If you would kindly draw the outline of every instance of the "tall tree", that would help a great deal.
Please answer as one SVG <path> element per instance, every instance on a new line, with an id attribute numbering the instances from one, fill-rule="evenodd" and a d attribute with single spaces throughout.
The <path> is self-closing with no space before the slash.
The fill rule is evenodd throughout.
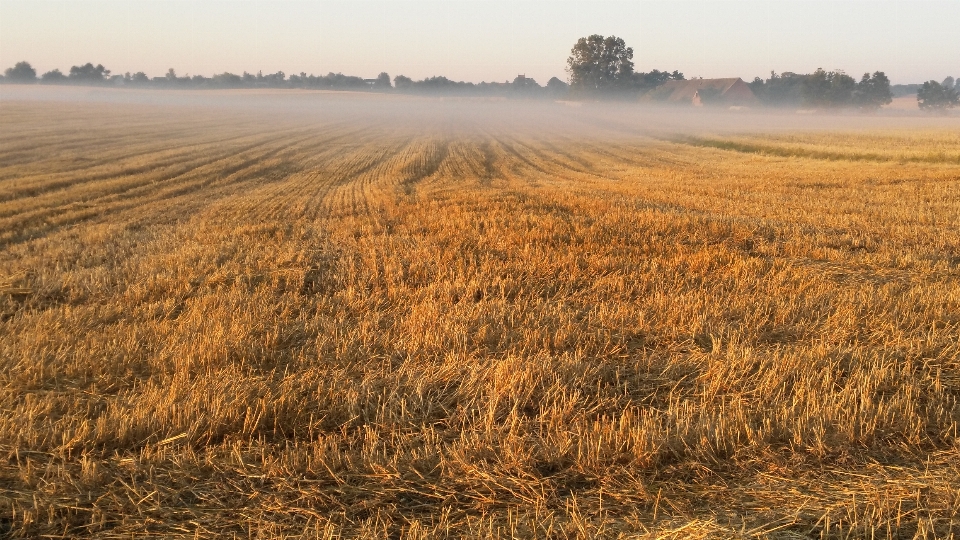
<path id="1" fill-rule="evenodd" d="M 385 72 L 381 72 L 375 80 L 374 85 L 374 89 L 379 90 L 388 90 L 392 89 L 391 80 L 389 74 Z"/>
<path id="2" fill-rule="evenodd" d="M 892 102 L 892 93 L 890 87 L 890 82 L 884 72 L 876 71 L 872 76 L 868 73 L 864 74 L 861 80 L 857 85 L 854 95 L 854 102 L 863 109 L 868 110 L 875 110 Z"/>
<path id="3" fill-rule="evenodd" d="M 5 77 L 9 82 L 22 83 L 31 83 L 36 82 L 37 76 L 36 70 L 26 61 L 17 62 L 13 67 L 6 69 L 4 73 Z"/>
<path id="4" fill-rule="evenodd" d="M 580 38 L 571 50 L 571 55 L 567 61 L 567 70 L 570 75 L 571 87 L 577 91 L 589 93 L 604 93 L 629 87 L 634 69 L 632 48 L 626 46 L 624 40 L 615 36 L 606 37 L 596 34 L 584 38 Z"/>

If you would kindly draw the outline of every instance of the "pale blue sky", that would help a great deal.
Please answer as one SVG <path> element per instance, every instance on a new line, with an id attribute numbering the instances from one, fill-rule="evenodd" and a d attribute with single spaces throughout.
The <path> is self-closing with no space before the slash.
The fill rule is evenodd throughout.
<path id="1" fill-rule="evenodd" d="M 27 59 L 41 72 L 87 62 L 102 63 L 116 73 L 142 70 L 155 77 L 173 66 L 180 75 L 251 71 L 324 74 L 330 71 L 372 77 L 381 71 L 419 78 L 438 74 L 459 80 L 508 80 L 523 72 L 544 84 L 551 75 L 565 79 L 565 61 L 576 38 L 594 33 L 618 35 L 634 48 L 638 70 L 679 69 L 689 77 L 766 76 L 770 70 L 808 72 L 817 68 L 842 69 L 856 76 L 866 71 L 884 70 L 896 84 L 960 75 L 960 0 L 802 0 L 775 0 L 547 1 L 525 0 L 422 1 L 404 0 L 371 1 L 141 0 L 109 1 L 77 0 L 0 0 L 0 69 Z"/>

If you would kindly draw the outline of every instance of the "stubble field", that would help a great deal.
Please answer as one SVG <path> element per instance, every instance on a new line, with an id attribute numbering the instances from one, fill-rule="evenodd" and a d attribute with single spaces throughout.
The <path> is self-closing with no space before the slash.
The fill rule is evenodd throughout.
<path id="1" fill-rule="evenodd" d="M 946 538 L 960 533 L 960 134 L 956 120 L 867 119 L 857 126 L 773 130 L 779 119 L 724 132 L 725 116 L 686 112 L 624 113 L 601 108 L 332 97 L 277 107 L 252 95 L 253 107 L 194 103 L 0 100 L 0 530 L 12 537 L 403 537 Z"/>

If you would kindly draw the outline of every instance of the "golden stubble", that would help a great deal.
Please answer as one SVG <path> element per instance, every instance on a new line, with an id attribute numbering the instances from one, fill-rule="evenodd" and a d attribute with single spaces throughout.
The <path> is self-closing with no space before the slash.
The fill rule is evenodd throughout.
<path id="1" fill-rule="evenodd" d="M 957 423 L 960 418 L 960 142 L 954 132 L 923 130 L 685 138 L 519 133 L 496 128 L 475 132 L 363 122 L 310 122 L 128 107 L 120 115 L 104 106 L 6 104 L 0 114 L 0 348 L 0 526 L 13 536 L 66 536 L 439 537 L 945 537 L 957 531 L 960 481 Z"/>

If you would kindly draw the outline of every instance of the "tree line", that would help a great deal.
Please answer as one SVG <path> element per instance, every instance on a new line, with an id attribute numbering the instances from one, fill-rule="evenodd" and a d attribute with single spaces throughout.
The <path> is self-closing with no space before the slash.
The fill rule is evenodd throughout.
<path id="1" fill-rule="evenodd" d="M 201 75 L 179 76 L 172 67 L 164 76 L 150 77 L 145 72 L 114 74 L 101 64 L 94 65 L 90 63 L 71 67 L 67 75 L 56 69 L 37 76 L 36 70 L 25 60 L 6 70 L 1 80 L 6 83 L 33 84 L 94 85 L 138 88 L 221 88 L 225 89 L 262 88 L 315 89 L 337 90 L 476 95 L 501 95 L 557 98 L 568 94 L 568 84 L 556 77 L 551 78 L 544 87 L 531 78 L 519 74 L 513 81 L 472 83 L 452 80 L 442 76 L 435 76 L 416 81 L 402 74 L 392 78 L 386 73 L 380 73 L 374 80 L 335 72 L 319 76 L 303 72 L 289 76 L 282 71 L 270 74 L 244 72 L 240 75 L 227 72 L 207 77 Z"/>
<path id="2" fill-rule="evenodd" d="M 227 72 L 207 77 L 201 75 L 179 76 L 172 67 L 164 76 L 152 77 L 143 72 L 116 74 L 102 65 L 89 63 L 71 67 L 66 75 L 57 68 L 39 76 L 29 62 L 23 61 L 6 70 L 0 81 L 5 83 L 67 85 L 93 85 L 141 88 L 288 88 L 420 93 L 466 95 L 516 95 L 529 97 L 562 98 L 571 94 L 571 85 L 555 76 L 542 86 L 533 78 L 519 74 L 513 81 L 476 83 L 451 80 L 441 75 L 415 80 L 402 74 L 392 78 L 385 72 L 372 79 L 335 73 L 320 76 L 304 73 L 288 75 L 281 71 L 270 74 L 244 72 L 240 75 Z M 653 70 L 648 73 L 633 73 L 631 65 L 631 83 L 635 89 L 652 88 L 667 80 L 684 78 L 682 73 Z M 618 77 L 615 85 L 609 85 L 606 78 L 601 78 L 598 88 L 602 97 L 612 90 L 625 90 Z M 577 91 L 578 95 L 590 92 Z"/>
<path id="3" fill-rule="evenodd" d="M 884 72 L 865 73 L 859 81 L 841 71 L 827 71 L 819 69 L 811 74 L 799 74 L 787 72 L 778 75 L 775 71 L 765 80 L 758 77 L 748 84 L 760 101 L 772 106 L 806 106 L 820 108 L 856 107 L 863 109 L 876 109 L 891 102 L 894 95 L 890 82 Z M 960 94 L 953 77 L 947 77 L 943 82 L 929 81 L 919 85 L 903 85 L 907 91 L 915 91 L 920 109 L 943 109 L 960 105 Z"/>
<path id="4" fill-rule="evenodd" d="M 271 74 L 232 73 L 226 72 L 208 77 L 197 75 L 180 77 L 172 68 L 162 77 L 149 77 L 145 72 L 114 74 L 101 64 L 72 66 L 66 75 L 57 69 L 39 75 L 26 60 L 6 70 L 0 81 L 6 83 L 70 84 L 160 88 L 290 88 L 440 94 L 542 98 L 635 99 L 668 81 L 685 81 L 684 74 L 676 70 L 637 72 L 633 61 L 634 51 L 620 37 L 595 34 L 580 39 L 575 43 L 567 60 L 568 83 L 554 77 L 542 86 L 532 78 L 519 74 L 513 81 L 476 83 L 450 80 L 442 75 L 415 80 L 401 74 L 392 78 L 385 72 L 372 79 L 335 73 L 319 76 L 303 73 L 288 75 L 281 71 Z M 760 102 L 768 106 L 806 106 L 818 108 L 856 107 L 867 111 L 891 103 L 894 89 L 884 72 L 865 73 L 859 81 L 844 72 L 819 70 L 806 74 L 772 72 L 767 80 L 757 77 L 748 84 Z M 905 85 L 897 90 L 916 91 L 919 108 L 941 110 L 960 105 L 960 85 L 951 76 L 942 82 L 928 81 L 920 85 Z"/>
<path id="5" fill-rule="evenodd" d="M 811 74 L 799 74 L 788 72 L 779 75 L 772 71 L 768 79 L 755 78 L 749 85 L 755 94 L 761 101 L 778 106 L 844 107 L 853 106 L 864 108 L 878 108 L 891 102 L 893 97 L 890 82 L 884 72 L 865 73 L 859 82 L 842 71 L 827 71 L 819 69 Z"/>

